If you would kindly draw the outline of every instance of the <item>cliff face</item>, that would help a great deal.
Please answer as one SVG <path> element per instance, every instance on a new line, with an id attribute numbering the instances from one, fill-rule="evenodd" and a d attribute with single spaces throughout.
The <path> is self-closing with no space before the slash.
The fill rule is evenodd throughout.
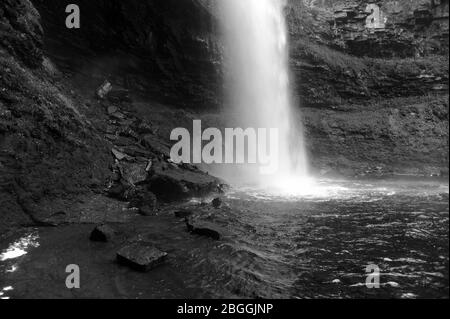
<path id="1" fill-rule="evenodd" d="M 90 71 L 97 71 L 99 79 L 106 74 L 112 76 L 111 80 L 126 88 L 134 89 L 138 88 L 152 97 L 181 107 L 202 108 L 218 105 L 217 92 L 220 81 L 216 64 L 218 57 L 212 16 L 202 3 L 194 0 L 178 0 L 160 1 L 153 0 L 109 1 L 95 1 L 83 0 L 77 1 L 81 11 L 82 26 L 79 30 L 67 29 L 65 25 L 65 8 L 72 1 L 64 0 L 33 0 L 42 17 L 42 24 L 46 34 L 45 39 L 46 52 L 63 68 L 69 72 L 80 67 Z"/>
<path id="2" fill-rule="evenodd" d="M 91 187 L 101 188 L 100 180 L 107 176 L 108 151 L 93 127 L 83 114 L 84 110 L 72 92 L 63 85 L 50 61 L 44 57 L 43 29 L 40 24 L 40 17 L 38 12 L 29 1 L 5 0 L 0 3 L 0 185 L 0 228 L 7 228 L 10 223 L 32 223 L 33 212 L 43 212 L 44 208 L 37 209 L 36 203 L 41 199 L 54 196 L 61 197 L 85 191 Z"/>
<path id="3" fill-rule="evenodd" d="M 293 0 L 289 2 L 292 12 L 290 16 L 294 32 L 307 30 L 313 37 L 354 55 L 363 56 L 390 58 L 395 57 L 419 57 L 433 54 L 448 55 L 448 24 L 449 0 L 380 0 L 376 1 L 348 0 L 329 1 L 325 0 L 313 0 L 297 1 Z M 302 26 L 296 29 L 296 25 Z M 300 16 L 303 21 L 299 20 Z"/>
<path id="4" fill-rule="evenodd" d="M 438 175 L 447 174 L 448 148 L 448 1 L 290 1 L 286 10 L 291 38 L 291 68 L 296 98 L 304 116 L 312 165 L 324 173 L 331 171 L 349 175 L 382 174 L 386 173 Z"/>
<path id="5" fill-rule="evenodd" d="M 5 0 L 0 8 L 0 30 L 1 34 L 0 41 L 0 47 L 9 53 L 18 57 L 22 62 L 31 67 L 39 65 L 42 61 L 42 50 L 43 30 L 40 23 L 40 16 L 38 12 L 29 1 L 11 1 Z"/>

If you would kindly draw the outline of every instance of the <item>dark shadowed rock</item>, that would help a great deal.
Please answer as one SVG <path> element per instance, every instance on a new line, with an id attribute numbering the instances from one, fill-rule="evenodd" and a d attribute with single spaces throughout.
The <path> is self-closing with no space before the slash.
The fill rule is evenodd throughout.
<path id="1" fill-rule="evenodd" d="M 134 208 L 138 208 L 140 214 L 146 216 L 150 216 L 154 214 L 157 208 L 157 198 L 152 192 L 148 190 L 146 186 L 139 186 L 134 189 L 133 194 L 130 194 L 130 207 Z"/>
<path id="2" fill-rule="evenodd" d="M 220 208 L 222 205 L 222 200 L 219 198 L 215 198 L 212 202 L 212 206 L 216 209 Z"/>
<path id="3" fill-rule="evenodd" d="M 197 235 L 210 238 L 216 240 L 220 240 L 221 236 L 219 232 L 213 224 L 205 222 L 196 222 L 198 221 L 193 222 L 191 221 L 187 218 L 185 218 L 185 222 L 187 227 L 188 232 Z"/>
<path id="4" fill-rule="evenodd" d="M 174 214 L 176 218 L 185 218 L 189 217 L 194 213 L 191 211 L 185 210 L 181 210 L 179 211 L 175 211 Z"/>
<path id="5" fill-rule="evenodd" d="M 161 251 L 153 246 L 149 244 L 143 243 L 134 243 L 120 249 L 117 253 L 117 260 L 120 264 L 125 265 L 133 269 L 146 272 L 162 264 L 167 256 L 167 253 Z"/>
<path id="6" fill-rule="evenodd" d="M 167 163 L 163 161 L 154 161 L 152 167 L 152 175 L 149 181 L 150 185 L 150 189 L 158 198 L 160 200 L 167 202 L 183 200 L 188 198 L 208 195 L 217 192 L 217 185 L 220 184 L 220 180 L 214 177 L 200 171 L 188 170 L 182 169 L 172 163 Z"/>
<path id="7" fill-rule="evenodd" d="M 126 187 L 119 182 L 115 182 L 106 192 L 108 196 L 109 197 L 114 198 L 120 200 L 124 200 L 125 198 Z"/>
<path id="8" fill-rule="evenodd" d="M 98 225 L 92 232 L 90 236 L 90 240 L 92 241 L 101 242 L 107 242 L 113 239 L 116 233 L 114 229 L 107 225 Z"/>
<path id="9" fill-rule="evenodd" d="M 117 90 L 112 90 L 107 96 L 108 100 L 115 103 L 129 102 L 133 101 L 132 100 L 130 96 L 130 92 L 127 90 L 119 89 Z"/>

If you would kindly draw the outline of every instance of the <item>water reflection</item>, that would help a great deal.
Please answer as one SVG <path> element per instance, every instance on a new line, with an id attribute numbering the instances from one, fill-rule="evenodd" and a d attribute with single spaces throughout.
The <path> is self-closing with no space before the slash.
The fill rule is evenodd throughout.
<path id="1" fill-rule="evenodd" d="M 23 256 L 27 254 L 31 248 L 35 248 L 39 247 L 39 236 L 37 231 L 32 231 L 26 233 L 21 237 L 10 244 L 0 255 L 0 262 L 4 262 L 0 266 L 0 272 L 3 273 L 10 274 L 15 272 L 19 269 L 18 258 Z M 0 299 L 10 299 L 11 297 L 6 294 L 14 290 L 13 286 L 9 285 L 4 287 L 0 291 Z"/>
<path id="2" fill-rule="evenodd" d="M 39 246 L 38 240 L 39 238 L 37 232 L 33 232 L 26 235 L 18 240 L 14 242 L 5 250 L 0 254 L 0 261 L 4 261 L 17 258 L 27 254 L 27 250 L 30 248 L 35 248 Z"/>
<path id="3" fill-rule="evenodd" d="M 5 295 L 6 292 L 10 292 L 10 291 L 14 290 L 12 286 L 8 286 L 3 288 L 2 289 L 0 292 L 0 299 L 6 300 L 4 299 L 10 299 L 10 297 L 6 296 Z"/>

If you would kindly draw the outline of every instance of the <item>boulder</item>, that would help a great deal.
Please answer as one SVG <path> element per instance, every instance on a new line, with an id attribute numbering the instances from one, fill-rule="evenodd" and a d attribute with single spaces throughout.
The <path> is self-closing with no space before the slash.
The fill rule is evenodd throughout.
<path id="1" fill-rule="evenodd" d="M 149 179 L 150 189 L 157 197 L 160 201 L 168 202 L 179 201 L 194 197 L 206 196 L 212 193 L 217 193 L 217 185 L 220 184 L 220 180 L 214 177 L 200 171 L 192 171 L 178 168 L 163 161 L 153 161 L 151 177 Z"/>
<path id="2" fill-rule="evenodd" d="M 121 163 L 122 173 L 122 178 L 131 185 L 137 185 L 141 183 L 145 182 L 148 176 L 148 172 L 146 171 L 147 163 L 143 162 L 141 163 L 137 162 L 135 163 L 123 162 Z"/>
<path id="3" fill-rule="evenodd" d="M 220 208 L 222 205 L 222 200 L 219 198 L 215 198 L 212 202 L 212 206 L 216 209 Z"/>
<path id="4" fill-rule="evenodd" d="M 114 229 L 107 225 L 99 225 L 91 232 L 90 239 L 91 241 L 100 242 L 107 242 L 112 240 L 116 233 Z"/>
<path id="5" fill-rule="evenodd" d="M 117 260 L 120 264 L 125 265 L 133 269 L 144 272 L 149 271 L 162 264 L 167 257 L 167 253 L 161 251 L 155 247 L 149 244 L 145 243 L 134 243 L 120 249 L 117 253 Z"/>
<path id="6" fill-rule="evenodd" d="M 134 189 L 134 193 L 130 195 L 130 207 L 138 209 L 140 214 L 144 216 L 150 216 L 154 214 L 157 208 L 157 199 L 155 195 L 144 186 L 139 186 Z"/>

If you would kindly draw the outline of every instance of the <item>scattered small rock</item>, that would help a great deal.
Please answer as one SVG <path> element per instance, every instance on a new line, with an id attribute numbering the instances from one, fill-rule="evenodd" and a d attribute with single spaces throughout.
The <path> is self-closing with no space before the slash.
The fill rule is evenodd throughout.
<path id="1" fill-rule="evenodd" d="M 115 141 L 117 138 L 117 136 L 112 134 L 105 134 L 105 138 L 111 141 Z"/>
<path id="2" fill-rule="evenodd" d="M 108 114 L 112 114 L 117 112 L 118 110 L 119 109 L 115 106 L 109 106 L 107 110 Z"/>
<path id="3" fill-rule="evenodd" d="M 147 272 L 162 264 L 167 257 L 167 253 L 161 251 L 153 246 L 149 244 L 143 243 L 134 243 L 120 249 L 117 253 L 117 260 L 120 264 L 125 265 L 135 270 Z"/>
<path id="4" fill-rule="evenodd" d="M 109 81 L 105 80 L 101 86 L 97 89 L 96 94 L 100 99 L 104 99 L 111 91 L 113 87 L 112 86 L 112 85 Z"/>
<path id="5" fill-rule="evenodd" d="M 107 225 L 98 225 L 92 232 L 90 236 L 90 240 L 92 241 L 101 242 L 106 242 L 111 241 L 111 239 L 115 236 L 115 232 L 116 233 L 114 229 Z"/>
<path id="6" fill-rule="evenodd" d="M 153 133 L 153 129 L 151 125 L 145 122 L 143 122 L 138 125 L 137 130 L 139 134 L 148 134 Z"/>
<path id="7" fill-rule="evenodd" d="M 117 111 L 118 112 L 115 112 L 109 115 L 113 118 L 117 120 L 123 120 L 127 117 L 122 113 Z"/>
<path id="8" fill-rule="evenodd" d="M 128 159 L 129 157 L 129 156 L 123 153 L 118 150 L 113 148 L 112 151 L 111 149 L 113 155 L 114 155 L 117 160 L 121 161 L 125 159 Z"/>
<path id="9" fill-rule="evenodd" d="M 386 285 L 394 288 L 398 288 L 400 285 L 396 282 L 387 282 Z"/>
<path id="10" fill-rule="evenodd" d="M 152 160 L 149 160 L 148 162 L 145 170 L 147 171 L 145 172 L 150 172 L 152 168 L 153 164 Z"/>

